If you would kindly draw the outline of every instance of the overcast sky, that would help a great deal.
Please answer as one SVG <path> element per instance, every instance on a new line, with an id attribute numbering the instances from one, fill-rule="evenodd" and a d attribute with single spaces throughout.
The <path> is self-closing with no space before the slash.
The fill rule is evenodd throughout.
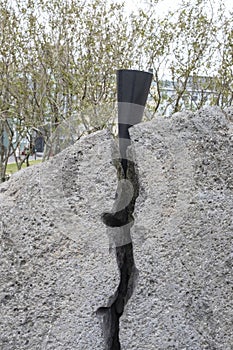
<path id="1" fill-rule="evenodd" d="M 158 5 L 157 3 L 155 6 L 155 8 L 157 13 L 162 15 L 166 14 L 169 10 L 173 10 L 177 8 L 177 6 L 183 1 L 181 0 L 160 0 Z M 141 5 L 147 1 L 133 0 L 127 0 L 123 1 L 125 2 L 127 10 L 131 11 L 141 7 L 143 6 Z M 233 1 L 231 0 L 223 0 L 224 3 L 226 7 L 229 11 L 232 11 L 233 9 Z M 214 7 L 214 3 L 219 3 L 219 1 L 217 0 L 210 0 Z M 190 3 L 192 3 L 192 0 L 190 0 Z"/>

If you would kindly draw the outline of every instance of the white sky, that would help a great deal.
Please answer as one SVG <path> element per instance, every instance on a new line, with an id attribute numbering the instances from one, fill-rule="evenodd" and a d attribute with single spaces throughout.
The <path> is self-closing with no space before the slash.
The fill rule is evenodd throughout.
<path id="1" fill-rule="evenodd" d="M 154 12 L 155 15 L 163 17 L 170 11 L 172 11 L 176 10 L 183 1 L 189 2 L 189 4 L 195 3 L 197 1 L 195 0 L 158 0 L 158 4 L 156 4 L 156 0 L 154 0 L 155 5 L 153 6 Z M 121 1 L 125 3 L 125 10 L 129 13 L 133 11 L 136 11 L 141 8 L 146 9 L 146 3 L 154 2 L 153 1 L 153 0 L 119 0 L 117 1 Z M 215 16 L 218 16 L 217 9 L 218 8 L 220 3 L 224 3 L 224 4 L 226 8 L 227 12 L 233 11 L 233 0 L 209 0 L 210 5 L 212 6 L 208 8 L 213 8 L 214 12 L 215 12 Z M 171 72 L 164 69 L 163 73 L 166 78 L 169 78 Z M 149 69 L 145 66 L 145 70 Z M 109 1 L 113 1 L 115 0 L 111 0 Z M 138 67 L 134 67 L 132 68 L 136 68 Z"/>
<path id="2" fill-rule="evenodd" d="M 175 10 L 177 7 L 182 1 L 183 0 L 160 0 L 158 4 L 155 4 L 155 11 L 159 14 L 164 15 L 170 10 Z M 126 4 L 126 8 L 129 12 L 132 11 L 136 10 L 141 7 L 143 7 L 143 4 L 146 3 L 146 0 L 124 0 L 125 4 Z M 223 2 L 229 11 L 233 11 L 233 4 L 232 0 L 223 0 Z M 210 0 L 214 7 L 214 3 L 219 3 L 219 1 L 217 0 Z M 190 0 L 190 3 L 192 3 L 192 0 Z"/>

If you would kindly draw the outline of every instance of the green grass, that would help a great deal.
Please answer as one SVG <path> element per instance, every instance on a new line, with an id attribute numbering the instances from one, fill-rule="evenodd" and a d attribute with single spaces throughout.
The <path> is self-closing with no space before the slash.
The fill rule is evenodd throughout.
<path id="1" fill-rule="evenodd" d="M 16 172 L 18 171 L 18 169 L 16 163 L 11 163 L 7 165 L 6 174 L 7 175 L 11 175 Z M 29 162 L 30 166 L 36 164 L 41 163 L 42 160 L 40 159 L 38 160 L 30 160 Z M 26 164 L 25 162 L 22 166 L 22 168 L 26 168 Z"/>

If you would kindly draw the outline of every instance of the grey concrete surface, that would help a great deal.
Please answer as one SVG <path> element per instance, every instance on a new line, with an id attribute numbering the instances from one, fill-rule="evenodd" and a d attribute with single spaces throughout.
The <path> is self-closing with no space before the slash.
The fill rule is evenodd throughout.
<path id="1" fill-rule="evenodd" d="M 215 108 L 211 108 L 195 113 L 178 113 L 170 119 L 157 118 L 150 122 L 136 126 L 131 131 L 139 173 L 141 194 L 138 198 L 135 211 L 136 218 L 133 235 L 135 263 L 139 271 L 138 285 L 121 319 L 121 329 L 122 349 L 153 350 L 233 350 L 233 275 L 232 271 L 233 243 L 233 126 L 232 121 L 233 109 L 223 112 Z"/>
<path id="2" fill-rule="evenodd" d="M 107 132 L 103 131 L 82 139 L 83 140 L 42 165 L 30 167 L 17 173 L 7 182 L 0 186 L 0 240 L 1 244 L 0 285 L 0 350 L 7 350 L 92 349 L 104 348 L 100 325 L 95 313 L 97 308 L 105 305 L 118 284 L 118 271 L 114 254 L 109 254 L 106 229 L 100 218 L 102 211 L 111 208 L 114 199 L 116 184 L 116 174 L 111 162 L 111 137 Z"/>
<path id="3" fill-rule="evenodd" d="M 194 113 L 188 112 L 175 114 L 170 118 L 157 117 L 150 122 L 140 124 L 131 128 L 132 151 L 139 172 L 140 192 L 135 209 L 135 222 L 132 232 L 135 263 L 139 273 L 137 285 L 120 321 L 120 334 L 122 350 L 232 350 L 233 338 L 232 325 L 233 303 L 232 292 L 233 182 L 233 108 L 223 111 L 213 108 Z M 0 350 L 105 350 L 101 329 L 96 313 L 97 307 L 104 306 L 117 287 L 119 279 L 114 252 L 110 252 L 106 229 L 100 219 L 101 213 L 112 208 L 117 182 L 116 172 L 111 161 L 112 140 L 108 132 L 102 131 L 84 138 L 49 161 L 18 172 L 7 182 L 0 186 L 0 304 Z"/>

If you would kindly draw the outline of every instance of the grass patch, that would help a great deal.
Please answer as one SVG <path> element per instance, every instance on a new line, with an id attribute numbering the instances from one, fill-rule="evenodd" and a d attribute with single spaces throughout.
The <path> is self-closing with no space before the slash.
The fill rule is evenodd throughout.
<path id="1" fill-rule="evenodd" d="M 15 163 L 11 163 L 7 165 L 6 174 L 7 175 L 11 175 L 18 171 L 17 164 Z M 43 161 L 40 159 L 38 160 L 30 160 L 29 162 L 30 166 L 36 164 L 40 163 Z M 26 168 L 26 163 L 23 163 L 22 168 Z"/>

